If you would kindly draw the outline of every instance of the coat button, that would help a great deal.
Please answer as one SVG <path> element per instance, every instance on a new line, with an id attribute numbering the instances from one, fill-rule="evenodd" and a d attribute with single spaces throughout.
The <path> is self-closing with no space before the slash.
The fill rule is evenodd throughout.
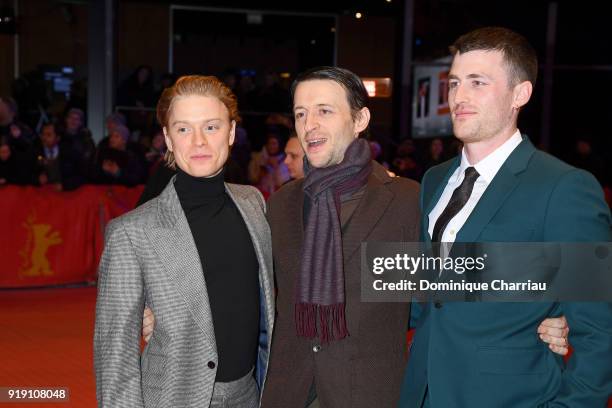
<path id="1" fill-rule="evenodd" d="M 211 361 L 209 361 L 208 364 L 207 364 L 210 369 L 214 369 L 216 366 L 215 362 Z"/>
<path id="2" fill-rule="evenodd" d="M 312 350 L 314 350 L 312 351 L 316 353 L 319 352 L 321 350 L 321 346 L 319 345 L 314 345 L 316 346 L 313 346 Z"/>
<path id="3" fill-rule="evenodd" d="M 437 299 L 434 303 L 435 308 L 439 309 L 442 308 L 442 302 L 438 300 Z"/>

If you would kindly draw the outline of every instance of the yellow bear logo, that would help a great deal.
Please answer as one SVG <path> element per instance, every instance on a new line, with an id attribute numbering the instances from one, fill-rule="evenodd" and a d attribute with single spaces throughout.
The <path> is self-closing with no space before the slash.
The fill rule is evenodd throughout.
<path id="1" fill-rule="evenodd" d="M 54 274 L 47 257 L 47 252 L 50 246 L 61 244 L 63 242 L 58 231 L 52 231 L 51 225 L 45 224 L 39 224 L 35 223 L 35 216 L 31 215 L 23 225 L 28 231 L 28 237 L 26 243 L 26 247 L 20 253 L 24 261 L 23 267 L 19 275 L 30 277 L 39 276 L 49 276 Z"/>

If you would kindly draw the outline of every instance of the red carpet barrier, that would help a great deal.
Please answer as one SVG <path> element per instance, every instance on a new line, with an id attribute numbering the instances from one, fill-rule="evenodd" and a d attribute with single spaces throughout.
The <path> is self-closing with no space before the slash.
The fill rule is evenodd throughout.
<path id="1" fill-rule="evenodd" d="M 96 186 L 88 185 L 71 192 L 58 192 L 45 188 L 9 186 L 0 187 L 0 288 L 42 286 L 94 281 L 98 262 L 103 248 L 104 227 L 109 220 L 122 214 L 133 208 L 143 190 L 143 186 L 132 188 L 120 186 Z"/>

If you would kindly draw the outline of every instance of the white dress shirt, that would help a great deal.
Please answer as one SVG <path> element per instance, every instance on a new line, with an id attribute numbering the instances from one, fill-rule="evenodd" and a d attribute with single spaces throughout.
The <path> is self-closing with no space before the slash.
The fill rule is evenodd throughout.
<path id="1" fill-rule="evenodd" d="M 522 141 L 521 133 L 517 130 L 507 141 L 475 165 L 473 165 L 479 174 L 479 176 L 475 183 L 471 194 L 466 204 L 448 223 L 442 234 L 441 242 L 453 243 L 458 233 L 465 223 L 469 216 L 503 164 L 514 150 Z M 463 149 L 460 165 L 451 176 L 439 200 L 428 216 L 429 222 L 428 231 L 431 238 L 434 227 L 437 220 L 446 207 L 449 202 L 453 192 L 463 181 L 466 169 L 471 166 Z M 444 257 L 451 248 L 441 249 L 441 255 Z"/>

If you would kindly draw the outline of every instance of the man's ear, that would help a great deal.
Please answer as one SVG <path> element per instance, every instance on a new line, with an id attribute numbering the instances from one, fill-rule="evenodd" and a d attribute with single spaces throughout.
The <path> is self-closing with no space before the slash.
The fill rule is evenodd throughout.
<path id="1" fill-rule="evenodd" d="M 533 84 L 529 81 L 523 81 L 515 86 L 513 92 L 513 108 L 519 109 L 523 106 L 529 101 L 533 91 Z"/>
<path id="2" fill-rule="evenodd" d="M 172 141 L 170 137 L 168 135 L 167 128 L 165 127 L 162 128 L 165 139 L 165 142 L 168 150 L 171 152 L 173 151 L 172 145 Z"/>
<path id="3" fill-rule="evenodd" d="M 358 113 L 355 120 L 355 131 L 357 135 L 359 134 L 367 128 L 371 117 L 369 109 L 367 107 L 363 107 Z"/>
<path id="4" fill-rule="evenodd" d="M 234 144 L 235 140 L 236 122 L 237 121 L 233 120 L 232 119 L 230 132 L 229 139 L 229 146 L 231 146 Z"/>

